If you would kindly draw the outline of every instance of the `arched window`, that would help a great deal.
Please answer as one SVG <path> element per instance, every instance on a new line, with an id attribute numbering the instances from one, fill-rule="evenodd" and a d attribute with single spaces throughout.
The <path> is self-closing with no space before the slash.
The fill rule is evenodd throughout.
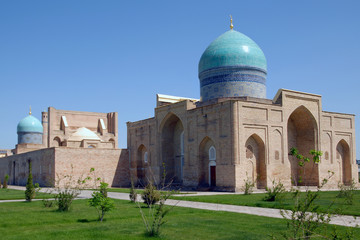
<path id="1" fill-rule="evenodd" d="M 216 150 L 214 146 L 211 146 L 209 149 L 209 161 L 215 161 L 216 159 Z"/>
<path id="2" fill-rule="evenodd" d="M 148 163 L 148 152 L 145 152 L 144 155 L 144 162 L 147 163 Z"/>

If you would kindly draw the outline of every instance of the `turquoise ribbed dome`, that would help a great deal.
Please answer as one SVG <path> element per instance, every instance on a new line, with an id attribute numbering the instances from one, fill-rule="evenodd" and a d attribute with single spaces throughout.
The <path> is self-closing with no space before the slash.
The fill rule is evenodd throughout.
<path id="1" fill-rule="evenodd" d="M 199 74 L 204 71 L 209 69 L 218 67 L 235 66 L 249 66 L 262 69 L 266 72 L 267 68 L 266 58 L 264 54 L 258 45 L 251 39 L 245 35 L 237 31 L 233 30 L 229 30 L 220 36 L 211 43 L 202 55 L 199 64 Z"/>
<path id="2" fill-rule="evenodd" d="M 17 127 L 17 133 L 39 133 L 43 133 L 43 127 L 40 121 L 36 118 L 31 115 L 29 115 L 21 120 L 18 124 Z"/>

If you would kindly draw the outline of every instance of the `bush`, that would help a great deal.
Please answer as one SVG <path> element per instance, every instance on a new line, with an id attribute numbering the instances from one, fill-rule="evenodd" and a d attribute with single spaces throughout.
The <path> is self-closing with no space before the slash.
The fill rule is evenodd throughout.
<path id="1" fill-rule="evenodd" d="M 43 198 L 42 202 L 44 206 L 45 207 L 50 208 L 54 206 L 55 206 L 55 201 L 54 200 L 44 199 Z"/>
<path id="2" fill-rule="evenodd" d="M 7 173 L 4 178 L 3 188 L 6 189 L 8 188 L 8 182 L 9 176 Z"/>
<path id="3" fill-rule="evenodd" d="M 98 218 L 102 223 L 105 213 L 115 208 L 114 203 L 108 196 L 107 198 L 107 194 L 108 188 L 107 190 L 108 184 L 104 182 L 100 182 L 100 186 L 99 191 L 96 191 L 92 193 L 92 198 L 89 199 L 89 205 L 96 208 L 99 218 Z"/>
<path id="4" fill-rule="evenodd" d="M 159 191 L 158 192 L 155 186 L 150 182 L 146 186 L 143 193 L 141 194 L 142 198 L 144 201 L 144 203 L 148 205 L 148 206 L 153 205 L 159 201 L 161 196 L 161 195 Z"/>
<path id="5" fill-rule="evenodd" d="M 349 205 L 352 205 L 353 203 L 355 191 L 357 190 L 355 181 L 353 179 L 350 185 L 347 186 L 341 183 L 338 184 L 338 186 L 340 189 L 340 191 L 338 195 L 336 196 L 339 198 L 345 198 L 345 203 Z"/>
<path id="6" fill-rule="evenodd" d="M 83 179 L 80 177 L 76 179 L 73 176 L 73 169 L 72 169 L 70 174 L 68 175 L 60 176 L 62 175 L 57 175 L 54 191 L 55 203 L 58 207 L 58 211 L 69 211 L 73 201 L 76 197 L 78 197 L 81 192 L 82 191 L 80 190 L 85 188 L 86 181 L 90 180 L 92 179 L 88 176 Z M 95 170 L 91 169 L 90 172 L 91 173 Z"/>
<path id="7" fill-rule="evenodd" d="M 64 190 L 55 195 L 55 200 L 56 204 L 58 207 L 58 211 L 69 211 L 72 203 L 74 199 L 81 193 L 76 190 L 72 189 L 64 189 Z"/>
<path id="8" fill-rule="evenodd" d="M 276 182 L 274 179 L 272 182 L 272 188 L 270 188 L 266 187 L 266 194 L 264 198 L 265 201 L 274 201 L 279 200 L 280 197 L 285 191 L 284 185 L 279 181 L 280 182 Z"/>
<path id="9" fill-rule="evenodd" d="M 131 202 L 136 202 L 138 192 L 137 194 L 137 192 L 134 188 L 134 186 L 135 185 L 131 184 L 130 193 L 129 195 Z"/>
<path id="10" fill-rule="evenodd" d="M 25 197 L 26 201 L 32 201 L 33 198 L 35 198 L 35 188 L 33 184 L 32 169 L 32 165 L 30 161 L 29 163 L 29 172 L 26 187 L 25 193 Z"/>
<path id="11" fill-rule="evenodd" d="M 244 180 L 244 185 L 241 189 L 243 192 L 244 190 L 244 195 L 250 195 L 253 191 L 253 189 L 255 185 L 255 183 L 251 180 L 247 178 L 248 179 Z"/>

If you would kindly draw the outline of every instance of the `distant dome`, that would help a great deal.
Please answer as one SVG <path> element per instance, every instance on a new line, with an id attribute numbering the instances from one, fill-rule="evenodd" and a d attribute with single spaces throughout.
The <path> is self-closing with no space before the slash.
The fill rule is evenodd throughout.
<path id="1" fill-rule="evenodd" d="M 228 97 L 247 96 L 262 98 L 266 98 L 266 84 L 267 64 L 264 54 L 258 45 L 251 39 L 245 35 L 234 30 L 229 30 L 220 36 L 211 43 L 204 52 L 201 57 L 198 68 L 199 74 L 202 101 L 205 101 L 216 98 Z"/>
<path id="2" fill-rule="evenodd" d="M 38 119 L 31 115 L 29 115 L 21 120 L 18 124 L 17 127 L 17 133 L 43 133 L 43 127 L 41 123 Z"/>
<path id="3" fill-rule="evenodd" d="M 68 140 L 69 141 L 81 141 L 85 139 L 88 140 L 101 140 L 94 132 L 84 127 L 80 127 L 82 128 L 79 128 L 72 134 Z"/>

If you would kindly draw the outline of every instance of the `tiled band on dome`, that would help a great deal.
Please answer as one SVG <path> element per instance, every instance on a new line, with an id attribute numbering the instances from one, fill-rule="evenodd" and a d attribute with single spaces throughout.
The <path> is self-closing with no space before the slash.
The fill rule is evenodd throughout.
<path id="1" fill-rule="evenodd" d="M 266 98 L 266 85 L 262 83 L 242 81 L 235 82 L 226 82 L 214 83 L 200 88 L 201 98 L 202 101 L 207 101 L 212 99 L 228 97 L 236 97 L 249 96 L 257 98 Z"/>
<path id="2" fill-rule="evenodd" d="M 224 67 L 214 68 L 204 71 L 199 74 L 201 93 L 202 101 L 206 101 L 215 98 L 230 97 L 245 96 L 249 96 L 261 98 L 266 98 L 266 72 L 262 69 L 257 68 L 248 66 L 232 66 L 228 67 Z"/>
<path id="3" fill-rule="evenodd" d="M 263 69 L 255 67 L 244 65 L 239 65 L 237 66 L 233 66 L 217 67 L 205 70 L 199 73 L 199 78 L 200 80 L 211 77 L 215 76 L 228 74 L 233 73 L 238 73 L 255 75 L 260 76 L 264 78 L 266 78 L 266 76 L 267 72 Z"/>
<path id="4" fill-rule="evenodd" d="M 18 144 L 25 144 L 23 143 L 32 144 L 42 144 L 42 133 L 32 132 L 25 132 L 23 133 L 19 132 L 18 135 Z"/>

